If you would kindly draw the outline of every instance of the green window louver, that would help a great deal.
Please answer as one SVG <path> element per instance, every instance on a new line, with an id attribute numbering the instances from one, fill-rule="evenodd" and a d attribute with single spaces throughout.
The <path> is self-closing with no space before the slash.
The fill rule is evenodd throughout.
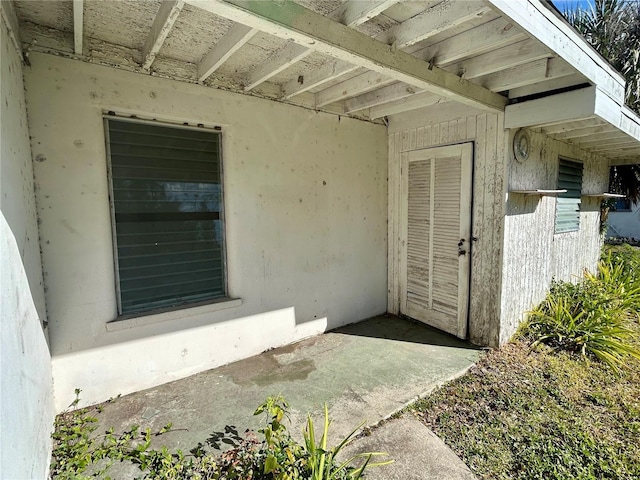
<path id="1" fill-rule="evenodd" d="M 560 159 L 559 164 L 558 189 L 567 190 L 565 193 L 559 193 L 557 197 L 556 208 L 555 229 L 555 233 L 561 233 L 579 230 L 580 218 L 580 211 L 583 171 L 583 163 Z"/>
<path id="2" fill-rule="evenodd" d="M 128 315 L 226 297 L 222 177 L 220 147 L 221 133 L 213 130 L 180 128 L 148 123 L 141 123 L 107 118 L 106 125 L 110 169 L 111 195 L 120 315 Z"/>

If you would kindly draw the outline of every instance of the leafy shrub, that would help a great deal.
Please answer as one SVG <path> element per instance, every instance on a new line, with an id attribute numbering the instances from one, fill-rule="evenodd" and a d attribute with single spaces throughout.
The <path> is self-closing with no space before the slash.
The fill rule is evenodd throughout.
<path id="1" fill-rule="evenodd" d="M 310 416 L 304 431 L 305 445 L 301 445 L 292 438 L 283 422 L 287 416 L 288 405 L 282 396 L 268 398 L 255 410 L 254 415 L 266 414 L 266 426 L 258 431 L 264 438 L 260 443 L 251 432 L 234 448 L 222 454 L 219 458 L 205 451 L 201 442 L 186 455 L 179 451 L 173 453 L 164 447 L 157 449 L 151 448 L 151 438 L 169 432 L 173 425 L 169 424 L 155 433 L 148 429 L 143 431 L 136 424 L 120 435 L 114 434 L 112 429 L 106 431 L 103 436 L 94 435 L 99 423 L 89 408 L 68 411 L 58 416 L 55 423 L 51 469 L 51 478 L 64 479 L 110 478 L 105 474 L 114 462 L 128 462 L 136 466 L 143 474 L 144 479 L 272 480 L 358 480 L 368 466 L 387 464 L 391 461 L 374 464 L 370 464 L 371 457 L 380 453 L 359 454 L 342 463 L 335 461 L 340 450 L 353 439 L 358 427 L 339 444 L 329 450 L 327 445 L 329 423 L 328 410 L 325 403 L 324 429 L 320 442 L 316 441 L 313 422 Z M 351 465 L 357 458 L 365 458 L 364 464 L 357 466 Z M 79 392 L 77 388 L 73 408 L 77 405 Z"/>
<path id="2" fill-rule="evenodd" d="M 612 266 L 620 267 L 620 272 L 624 277 L 625 283 L 629 286 L 633 285 L 640 286 L 640 248 L 634 247 L 627 244 L 621 245 L 605 245 L 601 261 L 608 263 Z M 640 305 L 636 305 L 636 310 L 640 309 Z"/>
<path id="3" fill-rule="evenodd" d="M 557 348 L 594 356 L 616 370 L 629 357 L 640 359 L 640 349 L 638 345 L 638 310 L 640 306 L 640 270 L 633 268 L 637 261 L 640 267 L 640 260 L 636 252 L 613 253 L 608 251 L 599 262 L 597 276 L 586 270 L 582 282 L 575 284 L 567 282 L 554 282 L 546 298 L 539 306 L 529 313 L 528 320 L 520 332 L 535 344 L 545 343 Z"/>

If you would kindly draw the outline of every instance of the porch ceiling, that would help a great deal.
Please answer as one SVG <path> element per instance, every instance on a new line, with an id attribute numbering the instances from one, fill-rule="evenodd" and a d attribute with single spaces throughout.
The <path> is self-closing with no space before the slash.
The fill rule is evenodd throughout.
<path id="1" fill-rule="evenodd" d="M 111 2 L 97 0 L 47 1 L 19 0 L 2 3 L 4 13 L 15 9 L 16 36 L 26 52 L 40 51 L 174 79 L 261 96 L 303 106 L 373 121 L 449 100 L 485 110 L 502 111 L 509 100 L 601 82 L 615 98 L 620 95 L 620 76 L 606 67 L 593 68 L 594 59 L 557 42 L 557 37 L 573 39 L 543 1 L 506 2 L 501 0 L 309 0 L 258 2 L 238 0 L 130 0 Z M 534 26 L 549 16 L 552 30 L 541 37 Z"/>

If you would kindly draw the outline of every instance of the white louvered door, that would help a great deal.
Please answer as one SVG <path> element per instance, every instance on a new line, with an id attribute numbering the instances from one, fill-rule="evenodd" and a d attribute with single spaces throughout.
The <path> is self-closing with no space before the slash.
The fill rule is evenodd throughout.
<path id="1" fill-rule="evenodd" d="M 402 157 L 402 207 L 404 212 L 400 238 L 401 254 L 400 278 L 401 288 L 400 312 L 463 339 L 467 334 L 467 325 L 470 267 L 472 162 L 473 148 L 471 143 L 416 150 L 404 153 Z"/>

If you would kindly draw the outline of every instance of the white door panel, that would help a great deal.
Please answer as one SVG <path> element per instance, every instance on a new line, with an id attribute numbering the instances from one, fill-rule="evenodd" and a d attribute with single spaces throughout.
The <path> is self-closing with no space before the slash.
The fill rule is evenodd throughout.
<path id="1" fill-rule="evenodd" d="M 462 338 L 466 337 L 467 325 L 470 265 L 471 214 L 472 143 L 416 150 L 402 154 L 402 197 L 403 219 L 401 227 L 401 279 L 401 312 L 411 317 Z"/>

